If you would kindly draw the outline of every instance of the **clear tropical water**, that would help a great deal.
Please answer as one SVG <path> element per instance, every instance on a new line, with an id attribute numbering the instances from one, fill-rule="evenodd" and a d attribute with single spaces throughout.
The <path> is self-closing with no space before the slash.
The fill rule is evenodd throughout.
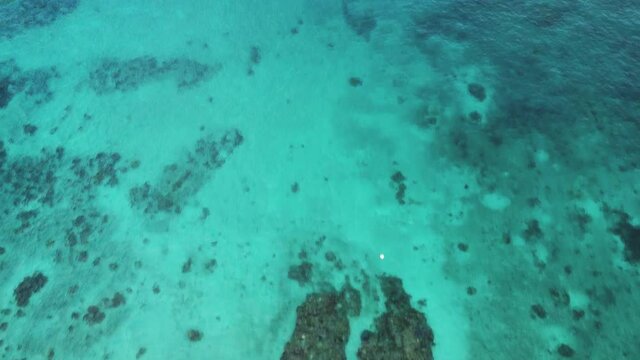
<path id="1" fill-rule="evenodd" d="M 637 1 L 425 0 L 176 1 L 0 0 L 0 358 L 15 359 L 640 359 L 640 200 L 640 5 Z"/>

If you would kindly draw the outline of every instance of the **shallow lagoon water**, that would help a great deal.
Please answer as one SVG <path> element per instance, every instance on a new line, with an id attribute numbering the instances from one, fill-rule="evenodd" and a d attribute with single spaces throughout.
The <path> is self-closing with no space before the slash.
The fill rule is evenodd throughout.
<path id="1" fill-rule="evenodd" d="M 4 359 L 452 359 L 638 359 L 640 228 L 639 178 L 640 172 L 640 5 L 630 1 L 420 1 L 348 0 L 254 1 L 62 1 L 0 0 L 0 356 Z"/>

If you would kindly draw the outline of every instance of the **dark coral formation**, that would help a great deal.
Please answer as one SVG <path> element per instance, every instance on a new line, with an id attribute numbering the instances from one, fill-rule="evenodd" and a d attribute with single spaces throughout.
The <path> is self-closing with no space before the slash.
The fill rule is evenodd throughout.
<path id="1" fill-rule="evenodd" d="M 605 212 L 609 215 L 611 224 L 610 231 L 621 239 L 625 247 L 624 255 L 626 260 L 632 263 L 636 263 L 640 262 L 640 226 L 632 224 L 632 220 L 630 215 L 624 211 L 605 208 Z"/>
<path id="2" fill-rule="evenodd" d="M 83 315 L 83 320 L 89 325 L 96 325 L 102 322 L 106 317 L 105 313 L 103 311 L 102 312 L 98 306 L 92 305 L 87 308 L 87 312 Z"/>
<path id="3" fill-rule="evenodd" d="M 396 171 L 391 177 L 392 184 L 396 187 L 396 191 L 395 196 L 397 202 L 401 205 L 406 204 L 405 195 L 407 187 L 405 183 L 406 178 L 400 171 Z"/>
<path id="4" fill-rule="evenodd" d="M 353 287 L 349 282 L 344 284 L 340 294 L 341 306 L 346 308 L 348 316 L 355 317 L 359 316 L 361 312 L 362 308 L 362 301 L 360 292 Z"/>
<path id="5" fill-rule="evenodd" d="M 262 60 L 262 52 L 259 46 L 252 46 L 250 50 L 249 63 L 247 71 L 247 75 L 251 76 L 255 73 L 254 69 Z"/>
<path id="6" fill-rule="evenodd" d="M 118 171 L 116 167 L 121 159 L 120 153 L 111 153 L 99 152 L 92 158 L 85 160 L 77 157 L 72 160 L 72 170 L 79 179 L 86 180 L 85 186 L 102 185 L 107 185 L 112 187 L 118 185 L 118 180 L 117 175 Z"/>
<path id="7" fill-rule="evenodd" d="M 190 88 L 200 83 L 208 80 L 222 68 L 220 64 L 209 65 L 200 63 L 194 60 L 186 58 L 176 58 L 162 61 L 150 56 L 142 56 L 136 58 L 124 60 L 116 59 L 105 59 L 100 62 L 89 75 L 89 85 L 96 93 L 101 94 L 132 91 L 149 82 L 162 80 L 166 78 L 172 78 L 178 88 Z"/>
<path id="8" fill-rule="evenodd" d="M 7 76 L 0 78 L 0 109 L 6 107 L 13 97 L 13 92 L 10 88 L 11 85 L 10 78 Z"/>
<path id="9" fill-rule="evenodd" d="M 345 347 L 350 334 L 349 317 L 356 317 L 360 315 L 362 305 L 360 292 L 351 286 L 347 280 L 341 291 L 331 290 L 313 293 L 307 296 L 306 300 L 297 309 L 296 325 L 293 334 L 286 345 L 280 360 L 303 359 L 346 359 Z M 376 319 L 374 331 L 365 330 L 361 335 L 361 345 L 357 354 L 359 360 L 385 359 L 433 360 L 432 351 L 434 335 L 423 314 L 412 307 L 410 303 L 410 297 L 403 289 L 402 282 L 399 278 L 381 275 L 380 280 L 382 291 L 386 298 L 386 311 Z"/>
<path id="10" fill-rule="evenodd" d="M 75 10 L 80 0 L 58 0 L 54 1 L 44 0 L 16 0 L 14 1 L 6 1 L 0 2 L 0 39 L 5 38 L 10 38 L 30 28 L 41 27 L 49 25 L 62 16 L 70 13 Z"/>
<path id="11" fill-rule="evenodd" d="M 325 292 L 315 293 L 308 295 L 304 303 L 297 307 L 297 314 L 294 332 L 285 347 L 281 360 L 303 360 L 307 359 L 330 360 L 346 359 L 345 347 L 349 337 L 350 331 L 348 315 L 359 313 L 360 303 L 359 292 L 356 296 L 357 291 L 349 286 L 345 286 L 342 291 L 338 292 L 334 290 Z"/>
<path id="12" fill-rule="evenodd" d="M 133 207 L 140 209 L 146 214 L 152 216 L 158 213 L 180 212 L 185 201 L 202 187 L 213 172 L 223 166 L 232 154 L 243 142 L 243 137 L 239 131 L 235 129 L 226 132 L 219 139 L 209 136 L 199 139 L 196 144 L 195 149 L 187 154 L 184 158 L 173 164 L 166 166 L 159 182 L 154 185 L 147 183 L 130 189 L 130 201 Z"/>
<path id="13" fill-rule="evenodd" d="M 261 62 L 262 58 L 262 54 L 261 49 L 257 46 L 252 46 L 250 50 L 250 63 L 253 65 L 257 65 Z"/>
<path id="14" fill-rule="evenodd" d="M 128 60 L 104 59 L 90 74 L 90 85 L 92 89 L 98 93 L 106 93 L 118 91 L 123 92 L 129 91 L 137 89 L 140 85 L 160 75 L 161 73 L 161 67 L 156 58 L 145 56 Z"/>
<path id="15" fill-rule="evenodd" d="M 342 0 L 342 11 L 343 17 L 348 26 L 359 36 L 363 37 L 365 40 L 369 41 L 372 31 L 377 27 L 377 21 L 371 9 L 364 6 L 362 1 L 352 0 Z"/>
<path id="16" fill-rule="evenodd" d="M 92 293 L 92 289 L 103 280 L 104 270 L 98 268 L 101 263 L 108 263 L 116 259 L 124 264 L 127 255 L 110 243 L 112 232 L 107 230 L 113 225 L 108 216 L 98 211 L 94 200 L 98 189 L 107 186 L 116 186 L 123 167 L 118 166 L 120 156 L 115 153 L 100 153 L 94 156 L 70 157 L 62 147 L 34 149 L 32 154 L 12 152 L 11 142 L 0 141 L 0 199 L 0 226 L 3 230 L 2 244 L 12 256 L 2 256 L 2 268 L 13 268 L 33 257 L 37 259 L 48 259 L 58 272 L 74 275 L 55 278 L 55 285 L 42 273 L 36 273 L 24 279 L 12 292 L 18 309 L 16 316 L 27 317 L 31 323 L 45 322 L 58 313 L 76 313 L 79 289 Z M 97 324 L 105 319 L 106 314 L 99 308 L 115 309 L 123 307 L 125 303 L 124 293 L 111 293 L 108 301 L 71 316 L 71 321 L 83 319 L 90 325 Z M 72 331 L 76 325 L 61 323 L 61 328 L 68 327 L 68 331 L 51 334 L 51 341 L 65 343 L 87 340 L 85 332 Z M 13 344 L 5 354 L 12 358 L 27 358 L 48 352 L 43 342 L 41 346 L 20 349 Z M 0 281 L 12 281 L 12 272 L 1 271 Z M 18 336 L 27 336 L 24 329 L 17 327 L 11 330 Z M 78 279 L 83 279 L 82 288 L 77 284 Z M 40 296 L 42 301 L 33 301 Z M 64 347 L 74 348 L 72 344 Z"/>
<path id="17" fill-rule="evenodd" d="M 53 98 L 53 93 L 50 87 L 50 81 L 60 76 L 55 67 L 43 68 L 28 70 L 21 69 L 13 59 L 4 61 L 0 61 L 0 109 L 7 107 L 13 98 L 22 92 L 33 104 L 37 105 L 45 103 L 49 101 Z"/>
<path id="18" fill-rule="evenodd" d="M 0 172 L 2 172 L 7 159 L 7 154 L 6 150 L 4 146 L 4 142 L 0 140 Z"/>
<path id="19" fill-rule="evenodd" d="M 24 307 L 28 305 L 31 297 L 42 289 L 46 285 L 48 278 L 40 272 L 35 272 L 32 276 L 28 276 L 24 278 L 14 291 L 14 295 L 17 306 Z"/>
<path id="20" fill-rule="evenodd" d="M 184 58 L 179 58 L 175 59 L 171 59 L 163 62 L 162 68 L 173 76 L 177 87 L 180 88 L 192 88 L 200 83 L 208 80 L 222 69 L 222 65 L 219 63 L 212 64 L 210 65 L 201 63 L 192 59 Z"/>
<path id="21" fill-rule="evenodd" d="M 311 281 L 312 275 L 313 265 L 309 262 L 305 261 L 298 265 L 294 265 L 290 266 L 288 273 L 288 278 L 297 281 L 300 286 L 304 286 Z"/>
<path id="22" fill-rule="evenodd" d="M 564 289 L 560 288 L 555 288 L 555 287 L 549 289 L 549 293 L 551 296 L 554 306 L 559 307 L 565 307 L 569 306 L 570 302 L 570 296 L 568 292 Z"/>
<path id="23" fill-rule="evenodd" d="M 475 123 L 479 123 L 482 119 L 482 115 L 477 111 L 473 111 L 468 114 L 468 118 L 473 122 Z"/>
<path id="24" fill-rule="evenodd" d="M 203 339 L 203 333 L 199 330 L 195 329 L 191 329 L 187 331 L 187 337 L 189 341 L 193 342 L 197 342 Z"/>
<path id="25" fill-rule="evenodd" d="M 0 196 L 6 200 L 0 203 L 0 210 L 6 215 L 0 223 L 13 219 L 15 221 L 5 224 L 0 224 L 6 227 L 12 226 L 15 230 L 12 237 L 7 237 L 8 241 L 18 241 L 23 236 L 29 236 L 34 225 L 49 220 L 50 216 L 41 216 L 41 212 L 47 212 L 62 202 L 71 205 L 72 209 L 67 208 L 58 216 L 69 216 L 68 221 L 58 221 L 54 224 L 48 224 L 47 229 L 53 232 L 56 228 L 64 240 L 61 244 L 79 251 L 77 259 L 84 262 L 88 257 L 87 249 L 79 249 L 78 246 L 86 246 L 95 234 L 101 234 L 108 222 L 108 217 L 96 211 L 89 205 L 93 199 L 95 188 L 99 186 L 116 186 L 121 169 L 116 168 L 121 156 L 116 153 L 99 153 L 91 158 L 76 157 L 70 160 L 62 147 L 51 150 L 45 148 L 41 150 L 38 156 L 21 156 L 9 159 L 3 144 L 0 140 Z M 56 260 L 61 260 L 61 255 L 56 255 Z"/>
<path id="26" fill-rule="evenodd" d="M 566 344 L 560 344 L 557 349 L 557 353 L 561 356 L 567 358 L 573 357 L 573 355 L 575 354 L 575 350 L 574 352 L 573 348 Z"/>
<path id="27" fill-rule="evenodd" d="M 23 211 L 19 213 L 16 215 L 16 219 L 21 222 L 21 223 L 20 227 L 15 230 L 16 234 L 27 228 L 31 226 L 32 222 L 32 220 L 36 218 L 38 214 L 38 210 L 29 210 L 27 211 Z"/>
<path id="28" fill-rule="evenodd" d="M 535 241 L 543 238 L 544 234 L 537 219 L 532 219 L 527 222 L 525 230 L 522 233 L 523 238 L 527 241 Z"/>
<path id="29" fill-rule="evenodd" d="M 434 341 L 434 334 L 427 322 L 425 315 L 412 307 L 410 303 L 410 297 L 403 288 L 402 282 L 399 278 L 388 276 L 381 276 L 380 281 L 382 290 L 386 298 L 385 305 L 386 311 L 375 320 L 375 331 L 364 331 L 361 337 L 362 342 L 357 354 L 358 359 L 367 360 L 405 359 L 410 360 L 433 360 L 432 349 Z"/>
<path id="30" fill-rule="evenodd" d="M 49 207 L 53 206 L 60 200 L 62 187 L 80 190 L 77 194 L 82 199 L 88 200 L 91 188 L 101 185 L 115 186 L 117 182 L 117 175 L 119 171 L 115 167 L 120 158 L 118 154 L 99 153 L 92 159 L 75 158 L 70 162 L 65 156 L 63 148 L 59 147 L 54 150 L 42 149 L 39 156 L 26 156 L 20 157 L 14 161 L 7 161 L 6 153 L 0 145 L 0 193 L 8 200 L 2 204 L 11 205 L 14 210 L 19 206 L 29 206 L 32 202 Z M 30 210 L 23 210 L 16 217 L 21 223 L 20 231 L 26 229 L 31 224 L 30 220 L 37 215 Z M 72 171 L 72 176 L 68 173 L 60 174 L 69 167 Z M 0 203 L 0 209 L 5 207 Z"/>
<path id="31" fill-rule="evenodd" d="M 475 83 L 470 83 L 467 88 L 469 93 L 470 94 L 479 101 L 481 102 L 485 100 L 486 98 L 486 93 L 485 89 L 481 84 Z"/>
<path id="32" fill-rule="evenodd" d="M 23 127 L 23 131 L 25 134 L 30 136 L 35 134 L 37 132 L 38 128 L 38 127 L 32 124 L 25 124 Z"/>
<path id="33" fill-rule="evenodd" d="M 533 315 L 540 319 L 544 319 L 547 317 L 547 313 L 543 306 L 539 304 L 535 304 L 531 306 L 531 310 L 532 314 Z"/>
<path id="34" fill-rule="evenodd" d="M 106 308 L 117 308 L 126 304 L 126 299 L 122 293 L 118 292 L 116 292 L 111 299 L 107 298 L 103 299 L 103 302 Z"/>
<path id="35" fill-rule="evenodd" d="M 55 190 L 58 180 L 56 173 L 61 167 L 63 162 L 64 152 L 62 148 L 58 148 L 55 152 L 45 149 L 40 152 L 40 156 L 36 157 L 29 156 L 20 158 L 16 161 L 6 161 L 6 151 L 3 156 L 4 160 L 0 160 L 0 165 L 5 164 L 0 169 L 0 194 L 3 194 L 8 201 L 4 201 L 5 205 L 25 206 L 36 200 L 39 204 L 52 206 L 54 201 Z M 0 209 L 4 206 L 0 204 Z"/>
<path id="36" fill-rule="evenodd" d="M 363 85 L 363 81 L 361 78 L 357 77 L 350 77 L 348 81 L 349 85 L 353 87 L 359 87 Z"/>

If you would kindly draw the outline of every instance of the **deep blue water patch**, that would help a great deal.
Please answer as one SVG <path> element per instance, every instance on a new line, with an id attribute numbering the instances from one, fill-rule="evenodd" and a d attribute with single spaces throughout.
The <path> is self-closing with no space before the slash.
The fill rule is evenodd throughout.
<path id="1" fill-rule="evenodd" d="M 629 158 L 640 159 L 640 146 L 631 145 L 640 135 L 639 129 L 625 119 L 640 119 L 638 104 L 640 97 L 640 19 L 640 1 L 624 1 L 624 6 L 601 0 L 582 2 L 569 1 L 535 2 L 520 0 L 498 0 L 489 2 L 453 0 L 420 5 L 421 9 L 412 12 L 412 25 L 408 30 L 409 36 L 433 63 L 444 71 L 450 64 L 438 62 L 441 57 L 436 43 L 443 40 L 464 45 L 466 65 L 489 63 L 496 72 L 492 81 L 495 106 L 489 114 L 494 123 L 492 131 L 500 136 L 529 136 L 533 131 L 545 134 L 560 147 L 571 136 L 575 126 L 580 126 L 585 117 L 591 118 L 590 106 L 602 120 L 603 127 L 623 127 L 622 138 L 611 138 L 611 144 L 625 143 L 629 145 L 614 151 Z M 617 131 L 604 128 L 604 133 Z"/>
<path id="2" fill-rule="evenodd" d="M 499 68 L 500 79 L 497 83 L 501 94 L 500 103 L 506 105 L 511 102 L 520 102 L 528 105 L 505 107 L 511 116 L 519 108 L 548 112 L 552 109 L 567 109 L 567 97 L 589 93 L 597 93 L 608 98 L 627 100 L 638 99 L 640 95 L 640 74 L 637 70 L 640 57 L 640 18 L 633 15 L 640 11 L 640 2 L 629 2 L 624 10 L 614 7 L 603 1 L 579 3 L 572 1 L 558 1 L 551 3 L 539 3 L 501 0 L 489 2 L 465 1 L 458 0 L 432 4 L 413 16 L 413 35 L 419 44 L 435 35 L 468 44 L 469 63 L 480 61 L 487 57 Z"/>
<path id="3" fill-rule="evenodd" d="M 31 28 L 47 26 L 51 24 L 61 16 L 68 14 L 75 10 L 80 0 L 15 0 L 13 1 L 5 1 L 0 3 L 0 39 L 5 38 L 11 38 L 20 33 Z"/>

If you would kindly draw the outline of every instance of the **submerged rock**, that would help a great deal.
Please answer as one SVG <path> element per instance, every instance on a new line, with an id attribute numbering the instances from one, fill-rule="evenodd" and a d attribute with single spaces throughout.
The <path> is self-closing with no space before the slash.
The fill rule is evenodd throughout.
<path id="1" fill-rule="evenodd" d="M 305 359 L 332 360 L 346 359 L 345 347 L 348 340 L 350 331 L 347 313 L 342 309 L 339 294 L 334 292 L 316 293 L 308 295 L 304 303 L 297 308 L 296 326 L 293 335 L 285 347 L 281 360 Z"/>
<path id="2" fill-rule="evenodd" d="M 375 320 L 375 331 L 364 331 L 361 335 L 362 342 L 357 354 L 358 359 L 369 360 L 405 359 L 410 360 L 433 360 L 432 349 L 434 341 L 434 334 L 428 324 L 424 314 L 411 307 L 410 297 L 403 289 L 402 282 L 399 278 L 384 275 L 380 279 L 382 290 L 386 298 L 385 306 L 387 310 Z"/>
<path id="3" fill-rule="evenodd" d="M 335 360 L 346 359 L 345 348 L 350 334 L 349 317 L 359 316 L 362 306 L 360 293 L 347 283 L 340 292 L 334 290 L 310 294 L 302 305 L 298 306 L 294 332 L 285 347 L 281 360 L 301 359 L 320 359 Z M 433 360 L 432 349 L 434 341 L 433 331 L 428 325 L 425 315 L 412 307 L 410 303 L 410 297 L 403 289 L 402 282 L 398 277 L 382 276 L 379 281 L 386 300 L 385 304 L 386 312 L 376 318 L 373 331 L 365 330 L 360 336 L 361 344 L 356 357 L 362 360 L 386 360 L 390 359 L 425 360 Z"/>
<path id="4" fill-rule="evenodd" d="M 330 291 L 310 294 L 302 304 L 298 306 L 295 329 L 281 356 L 281 360 L 304 360 L 308 359 L 325 360 L 341 360 L 346 359 L 345 349 L 350 333 L 348 315 L 357 316 L 360 311 L 360 293 L 347 284 L 340 292 L 334 290 Z"/>

